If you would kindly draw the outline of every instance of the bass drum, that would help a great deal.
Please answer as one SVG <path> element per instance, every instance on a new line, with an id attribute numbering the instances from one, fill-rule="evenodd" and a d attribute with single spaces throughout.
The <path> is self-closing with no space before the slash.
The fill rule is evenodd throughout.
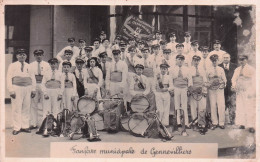
<path id="1" fill-rule="evenodd" d="M 81 116 L 77 115 L 73 115 L 70 122 L 70 131 L 69 136 L 71 140 L 75 140 L 79 139 L 83 136 L 82 129 L 84 127 L 85 123 L 84 118 Z"/>
<path id="2" fill-rule="evenodd" d="M 130 133 L 134 135 L 134 136 L 143 137 L 146 135 L 146 131 L 149 126 L 149 124 L 148 120 L 145 115 L 146 114 L 140 113 L 134 113 L 129 120 L 128 123 Z"/>
<path id="3" fill-rule="evenodd" d="M 131 101 L 131 108 L 133 112 L 140 113 L 144 112 L 149 108 L 150 104 L 147 98 L 143 96 L 137 97 L 134 96 Z"/>
<path id="4" fill-rule="evenodd" d="M 99 131 L 104 130 L 104 121 L 102 116 L 97 113 L 95 113 L 91 116 L 92 118 L 93 120 L 94 118 L 96 129 L 97 130 Z"/>
<path id="5" fill-rule="evenodd" d="M 77 107 L 79 111 L 79 114 L 86 115 L 86 114 L 90 114 L 90 115 L 94 113 L 97 108 L 97 104 L 95 100 L 91 98 L 86 96 L 83 96 L 78 100 Z"/>

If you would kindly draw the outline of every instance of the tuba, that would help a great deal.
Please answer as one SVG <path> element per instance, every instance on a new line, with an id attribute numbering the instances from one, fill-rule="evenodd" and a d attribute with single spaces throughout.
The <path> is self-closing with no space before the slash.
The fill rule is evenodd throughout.
<path id="1" fill-rule="evenodd" d="M 42 135 L 44 137 L 49 137 L 48 130 L 48 125 L 49 111 L 47 115 L 46 114 L 45 126 L 44 131 Z"/>

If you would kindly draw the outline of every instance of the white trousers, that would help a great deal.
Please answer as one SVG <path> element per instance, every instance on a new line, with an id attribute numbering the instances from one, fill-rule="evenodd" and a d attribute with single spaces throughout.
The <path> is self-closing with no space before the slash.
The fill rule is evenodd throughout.
<path id="1" fill-rule="evenodd" d="M 47 94 L 49 97 L 49 99 L 44 99 L 43 106 L 43 118 L 45 118 L 48 113 L 48 112 L 53 114 L 55 118 L 58 116 L 56 115 L 62 111 L 61 106 L 61 100 L 58 101 L 58 97 L 59 93 L 58 94 L 59 89 L 46 89 Z"/>
<path id="2" fill-rule="evenodd" d="M 30 111 L 31 101 L 31 86 L 24 87 L 22 86 L 17 86 L 13 85 L 16 96 L 16 98 L 15 99 L 11 98 L 12 108 L 12 115 L 13 129 L 17 131 L 18 131 L 22 128 L 29 128 Z"/>
<path id="3" fill-rule="evenodd" d="M 174 98 L 175 106 L 175 110 L 182 109 L 184 112 L 185 121 L 185 125 L 188 125 L 189 123 L 188 117 L 187 102 L 188 102 L 187 99 L 188 98 L 187 95 L 187 88 L 182 88 L 174 87 Z M 178 110 L 177 113 L 177 123 L 180 124 L 181 124 L 180 121 L 180 114 Z"/>
<path id="4" fill-rule="evenodd" d="M 155 92 L 155 96 L 156 102 L 157 111 L 159 114 L 159 119 L 162 123 L 163 125 L 168 126 L 169 124 L 169 120 L 170 104 L 170 96 L 169 92 Z"/>
<path id="5" fill-rule="evenodd" d="M 62 98 L 62 102 L 63 106 L 62 104 L 62 109 L 65 108 L 71 111 L 77 110 L 76 109 L 75 105 L 76 106 L 72 100 L 71 99 L 73 95 L 73 88 L 64 88 L 63 96 Z M 75 98 L 76 100 L 76 97 Z"/>
<path id="6" fill-rule="evenodd" d="M 256 115 L 255 108 L 256 110 L 255 103 L 255 99 L 253 98 L 249 98 L 247 94 L 251 92 L 245 91 L 244 92 L 240 92 L 236 94 L 236 111 L 235 124 L 238 125 L 243 125 L 246 127 L 255 127 L 255 121 Z"/>
<path id="7" fill-rule="evenodd" d="M 209 90 L 209 96 L 211 111 L 211 117 L 213 125 L 217 125 L 224 126 L 225 120 L 225 102 L 224 93 L 224 89 L 219 89 L 215 90 Z"/>
<path id="8" fill-rule="evenodd" d="M 207 110 L 206 109 L 206 97 L 203 96 L 200 101 L 196 101 L 191 95 L 190 98 L 190 104 L 191 110 L 192 120 L 193 120 L 198 116 L 198 112 L 203 111 Z"/>
<path id="9" fill-rule="evenodd" d="M 41 123 L 43 119 L 43 117 L 39 112 L 39 111 L 43 110 L 43 93 L 42 91 L 41 84 L 36 84 L 36 93 L 35 97 L 31 100 L 31 114 L 30 125 L 35 126 L 39 126 Z"/>

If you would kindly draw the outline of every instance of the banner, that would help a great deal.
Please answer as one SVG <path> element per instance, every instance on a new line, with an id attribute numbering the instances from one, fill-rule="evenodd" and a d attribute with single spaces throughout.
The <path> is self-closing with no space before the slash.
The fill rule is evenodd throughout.
<path id="1" fill-rule="evenodd" d="M 129 38 L 134 38 L 137 40 L 143 40 L 148 37 L 152 37 L 154 29 L 151 25 L 142 20 L 138 18 L 133 16 L 129 16 L 125 21 L 118 35 L 121 35 L 123 40 L 126 40 L 124 41 L 128 42 Z"/>

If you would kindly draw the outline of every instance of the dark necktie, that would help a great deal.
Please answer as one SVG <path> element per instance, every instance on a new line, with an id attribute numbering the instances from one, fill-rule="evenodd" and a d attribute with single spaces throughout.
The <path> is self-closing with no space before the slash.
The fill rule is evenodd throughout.
<path id="1" fill-rule="evenodd" d="M 107 64 L 103 63 L 103 72 L 104 78 L 106 75 L 106 65 Z"/>
<path id="2" fill-rule="evenodd" d="M 183 77 L 182 71 L 180 66 L 179 69 L 178 77 Z"/>
<path id="3" fill-rule="evenodd" d="M 66 77 L 65 76 L 65 81 L 68 81 L 69 80 L 68 75 L 68 73 L 65 73 Z"/>
<path id="4" fill-rule="evenodd" d="M 21 62 L 21 72 L 23 72 L 24 66 L 24 62 Z"/>
<path id="5" fill-rule="evenodd" d="M 82 47 L 80 50 L 79 56 L 81 57 L 82 55 Z"/>
<path id="6" fill-rule="evenodd" d="M 53 69 L 52 74 L 51 80 L 55 80 L 55 69 L 54 71 Z"/>
<path id="7" fill-rule="evenodd" d="M 41 75 L 41 71 L 40 62 L 38 62 L 38 75 Z"/>
<path id="8" fill-rule="evenodd" d="M 79 81 L 82 82 L 83 80 L 82 72 L 80 70 L 79 72 Z"/>
<path id="9" fill-rule="evenodd" d="M 196 76 L 199 76 L 200 75 L 198 69 L 198 67 L 196 67 Z"/>

